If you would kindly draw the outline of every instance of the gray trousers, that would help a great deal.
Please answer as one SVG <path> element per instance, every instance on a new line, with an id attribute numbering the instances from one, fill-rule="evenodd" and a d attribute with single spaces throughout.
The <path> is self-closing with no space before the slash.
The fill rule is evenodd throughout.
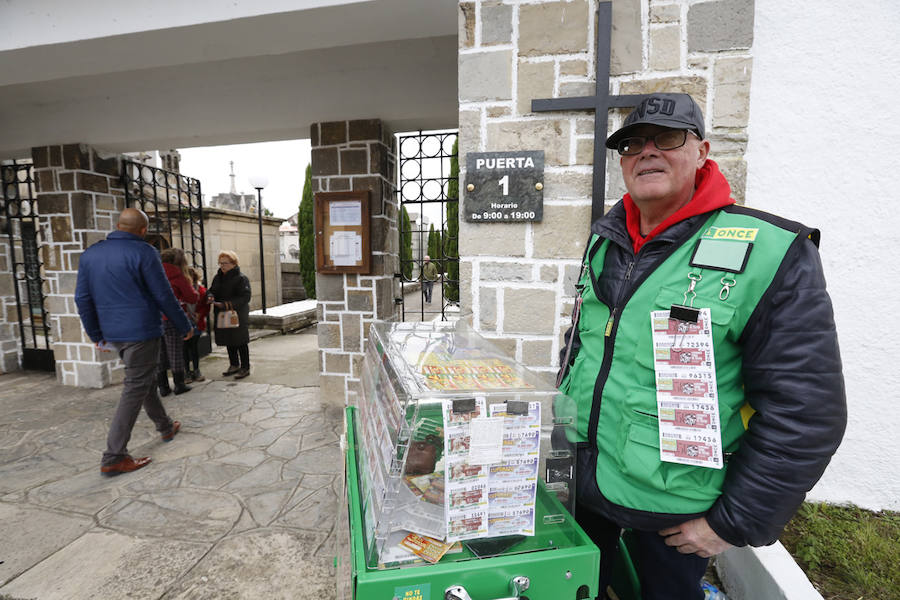
<path id="1" fill-rule="evenodd" d="M 138 342 L 125 342 L 113 344 L 125 366 L 124 387 L 108 433 L 107 448 L 100 463 L 104 466 L 114 464 L 128 455 L 127 446 L 136 420 L 142 406 L 155 425 L 158 432 L 167 433 L 172 429 L 172 420 L 168 417 L 157 392 L 156 378 L 161 337 Z"/>

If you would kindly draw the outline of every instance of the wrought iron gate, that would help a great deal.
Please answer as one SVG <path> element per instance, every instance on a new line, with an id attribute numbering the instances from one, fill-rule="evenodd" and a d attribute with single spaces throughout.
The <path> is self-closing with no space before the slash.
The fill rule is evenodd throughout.
<path id="1" fill-rule="evenodd" d="M 146 240 L 161 251 L 171 247 L 181 248 L 185 253 L 188 264 L 201 271 L 203 284 L 208 288 L 207 267 L 202 204 L 201 185 L 198 179 L 188 177 L 176 172 L 149 166 L 139 162 L 125 160 L 123 167 L 123 181 L 126 197 L 126 206 L 137 208 L 148 214 L 149 222 Z M 206 334 L 200 337 L 199 346 L 200 356 L 210 354 L 212 327 L 208 325 Z"/>
<path id="2" fill-rule="evenodd" d="M 38 223 L 38 210 L 32 164 L 16 164 L 14 160 L 11 165 L 0 165 L 0 181 L 3 187 L 0 232 L 8 234 L 8 264 L 12 276 L 22 353 L 22 368 L 55 371 L 48 314 L 45 308 L 45 284 L 40 250 L 42 233 Z"/>
<path id="3" fill-rule="evenodd" d="M 398 224 L 400 256 L 400 273 L 396 274 L 401 283 L 401 296 L 398 300 L 400 320 L 446 319 L 459 311 L 458 199 L 458 167 L 455 163 L 458 130 L 411 133 L 398 135 L 398 200 L 400 211 Z M 438 278 L 433 283 L 431 304 L 425 301 L 425 284 L 421 275 L 425 256 L 430 253 L 436 254 L 430 257 L 437 267 Z M 437 238 L 429 250 L 429 238 Z M 432 225 L 436 234 L 430 236 Z"/>
<path id="4" fill-rule="evenodd" d="M 126 196 L 126 205 L 143 211 L 150 217 L 146 240 L 160 250 L 172 247 L 183 248 L 189 264 L 202 271 L 204 286 L 207 282 L 207 267 L 204 244 L 204 230 L 200 181 L 174 172 L 132 161 L 124 161 L 123 180 Z"/>

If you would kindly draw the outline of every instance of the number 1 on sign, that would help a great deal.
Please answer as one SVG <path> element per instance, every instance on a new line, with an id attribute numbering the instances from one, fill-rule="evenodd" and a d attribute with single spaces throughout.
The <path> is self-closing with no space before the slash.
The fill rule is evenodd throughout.
<path id="1" fill-rule="evenodd" d="M 508 195 L 509 175 L 505 175 L 504 177 L 500 179 L 498 183 L 501 187 L 503 191 L 503 195 L 506 196 Z"/>

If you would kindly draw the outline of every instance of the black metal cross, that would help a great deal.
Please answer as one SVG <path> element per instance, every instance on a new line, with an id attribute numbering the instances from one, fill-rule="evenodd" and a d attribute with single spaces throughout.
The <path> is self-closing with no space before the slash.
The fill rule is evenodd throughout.
<path id="1" fill-rule="evenodd" d="M 608 125 L 608 112 L 610 108 L 634 107 L 647 95 L 609 95 L 609 68 L 611 48 L 612 9 L 611 2 L 601 2 L 598 6 L 598 38 L 596 50 L 596 82 L 595 95 L 591 96 L 532 100 L 532 112 L 541 112 L 561 110 L 594 110 L 595 117 L 592 200 L 592 222 L 602 216 L 604 211 L 606 176 L 606 151 L 605 144 Z"/>

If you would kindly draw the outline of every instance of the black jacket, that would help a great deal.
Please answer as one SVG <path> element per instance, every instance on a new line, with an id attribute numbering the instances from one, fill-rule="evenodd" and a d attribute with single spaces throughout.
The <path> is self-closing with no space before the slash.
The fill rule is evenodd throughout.
<path id="1" fill-rule="evenodd" d="M 215 276 L 209 288 L 208 293 L 212 294 L 216 302 L 230 302 L 238 313 L 240 326 L 236 328 L 220 329 L 215 326 L 220 309 L 216 309 L 212 324 L 214 331 L 216 344 L 220 346 L 238 346 L 249 343 L 249 303 L 251 296 L 251 290 L 250 283 L 247 277 L 241 273 L 239 267 L 235 266 L 225 274 L 220 269 Z"/>
<path id="2" fill-rule="evenodd" d="M 748 322 L 739 340 L 743 345 L 742 371 L 747 402 L 755 409 L 737 452 L 730 457 L 722 495 L 704 516 L 719 537 L 736 546 L 772 544 L 825 469 L 842 438 L 847 418 L 843 377 L 833 313 L 817 248 L 818 232 L 767 213 L 733 205 L 719 210 L 749 214 L 791 231 L 809 233 L 812 239 L 802 234 L 789 249 L 773 281 Z M 605 302 L 623 297 L 628 266 L 633 263 L 628 285 L 635 286 L 667 257 L 668 251 L 685 240 L 708 220 L 710 212 L 681 221 L 647 242 L 636 256 L 626 228 L 624 207 L 621 202 L 592 225 L 592 232 L 611 241 L 598 282 L 600 298 Z M 586 496 L 579 488 L 579 503 L 591 502 L 592 509 L 619 523 L 635 522 L 634 511 L 613 504 L 601 496 L 595 484 Z M 580 344 L 575 326 L 566 331 L 565 340 L 575 334 L 569 365 L 573 363 Z M 670 515 L 660 515 L 661 519 L 648 527 L 673 525 Z M 561 369 L 566 370 L 564 348 L 560 355 Z"/>

